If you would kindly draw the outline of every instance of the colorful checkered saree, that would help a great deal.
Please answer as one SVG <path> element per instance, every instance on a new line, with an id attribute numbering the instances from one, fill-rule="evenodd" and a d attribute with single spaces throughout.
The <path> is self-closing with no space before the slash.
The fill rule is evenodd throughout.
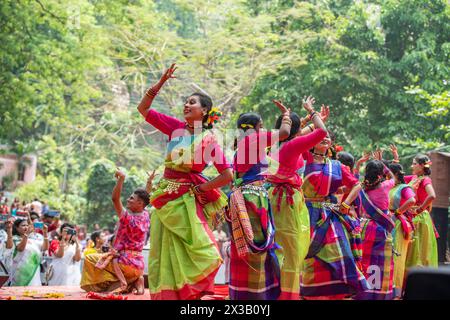
<path id="1" fill-rule="evenodd" d="M 393 251 L 393 243 L 392 232 L 395 225 L 389 215 L 388 210 L 384 211 L 375 206 L 365 191 L 363 189 L 358 198 L 360 203 L 359 210 L 364 210 L 365 216 L 360 211 L 360 215 L 367 218 L 361 218 L 363 247 L 362 268 L 370 287 L 369 290 L 358 294 L 355 298 L 359 300 L 389 300 L 393 298 L 393 280 L 394 274 Z"/>
<path id="2" fill-rule="evenodd" d="M 305 192 L 306 202 L 309 212 L 312 237 L 308 254 L 304 264 L 300 291 L 301 295 L 309 297 L 318 296 L 331 296 L 345 294 L 353 294 L 368 289 L 368 284 L 358 265 L 361 254 L 361 246 L 359 221 L 353 217 L 339 213 L 333 205 L 337 201 L 333 195 L 342 184 L 342 177 L 341 164 L 336 161 L 328 160 L 326 164 L 310 164 L 306 166 L 303 188 Z M 311 200 L 316 197 L 322 197 L 322 200 Z M 309 179 L 314 176 L 318 179 Z M 312 181 L 318 181 L 314 185 Z"/>
<path id="3" fill-rule="evenodd" d="M 229 196 L 229 210 L 226 216 L 232 230 L 232 235 L 230 259 L 230 300 L 272 300 L 277 299 L 280 293 L 280 270 L 278 261 L 275 251 L 278 247 L 274 241 L 275 230 L 271 207 L 267 192 L 263 186 L 263 177 L 260 173 L 264 165 L 256 165 L 241 178 L 235 180 L 235 187 Z"/>

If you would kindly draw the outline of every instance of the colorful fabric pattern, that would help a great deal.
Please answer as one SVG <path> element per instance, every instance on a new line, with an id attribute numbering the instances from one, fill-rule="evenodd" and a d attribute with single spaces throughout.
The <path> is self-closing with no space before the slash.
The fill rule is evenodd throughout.
<path id="1" fill-rule="evenodd" d="M 124 210 L 119 220 L 119 226 L 115 236 L 115 240 L 113 245 L 115 250 L 119 253 L 118 262 L 120 264 L 132 266 L 140 270 L 144 270 L 144 262 L 142 254 L 134 254 L 129 251 L 141 253 L 145 244 L 147 234 L 149 231 L 150 220 L 148 212 L 146 210 L 139 214 L 134 214 L 130 213 L 126 210 Z"/>
<path id="2" fill-rule="evenodd" d="M 274 235 L 275 231 L 273 217 L 269 198 L 266 190 L 263 186 L 263 182 L 264 176 L 260 173 L 267 167 L 263 164 L 257 164 L 252 167 L 243 177 L 235 180 L 235 188 L 241 191 L 246 210 L 247 211 L 253 233 L 253 241 L 246 242 L 248 247 L 246 256 L 239 255 L 236 244 L 238 239 L 234 239 L 234 233 L 231 242 L 230 265 L 230 299 L 235 300 L 272 300 L 277 299 L 280 293 L 280 269 L 278 259 L 274 251 L 278 248 L 274 241 Z M 227 220 L 232 223 L 230 215 Z"/>
<path id="3" fill-rule="evenodd" d="M 112 261 L 109 263 L 102 269 L 95 267 L 105 254 L 94 253 L 86 256 L 83 265 L 80 287 L 87 292 L 110 292 L 120 287 L 120 282 L 115 272 Z M 143 269 L 136 268 L 132 264 L 127 265 L 119 263 L 119 266 L 130 288 L 137 279 L 143 275 Z"/>
<path id="4" fill-rule="evenodd" d="M 303 188 L 306 199 L 306 205 L 309 211 L 311 232 L 311 242 L 302 273 L 300 295 L 311 297 L 316 296 L 330 296 L 342 294 L 352 294 L 363 291 L 369 288 L 366 280 L 359 266 L 360 252 L 361 246 L 359 221 L 352 217 L 339 213 L 335 205 L 336 199 L 333 195 L 344 182 L 342 165 L 338 161 L 329 160 L 324 164 L 309 163 L 306 167 Z M 352 187 L 351 183 L 358 182 L 348 176 L 345 185 Z M 312 201 L 313 198 L 322 198 L 322 200 Z M 349 172 L 344 173 L 350 176 Z"/>
<path id="5" fill-rule="evenodd" d="M 393 282 L 394 272 L 393 249 L 393 243 L 392 232 L 395 225 L 389 215 L 388 210 L 384 211 L 375 206 L 365 191 L 361 190 L 359 198 L 361 202 L 358 208 L 365 213 L 360 213 L 362 227 L 363 250 L 362 263 L 362 269 L 370 286 L 369 290 L 357 294 L 355 298 L 359 300 L 389 300 L 393 298 Z"/>
<path id="6" fill-rule="evenodd" d="M 203 207 L 199 204 L 194 195 L 190 190 L 191 186 L 207 180 L 199 176 L 204 167 L 211 161 L 219 172 L 231 167 L 208 131 L 196 136 L 188 135 L 174 137 L 167 129 L 171 139 L 167 147 L 166 168 L 165 176 L 160 182 L 157 189 L 152 193 L 151 202 L 156 208 L 151 217 L 149 265 L 149 285 L 151 300 L 179 300 L 197 299 L 203 295 L 214 291 L 214 279 L 222 260 L 210 228 L 211 217 L 223 209 L 227 204 L 226 196 L 218 191 L 207 193 L 212 197 L 210 202 Z"/>
<path id="7" fill-rule="evenodd" d="M 411 216 L 407 213 L 400 215 L 394 215 L 394 212 L 408 199 L 404 199 L 404 190 L 411 187 L 405 184 L 400 184 L 391 189 L 389 194 L 390 202 L 390 209 L 392 212 L 395 225 L 393 232 L 394 258 L 394 295 L 397 297 L 402 297 L 406 275 L 406 259 L 409 247 L 411 243 L 414 229 L 412 219 L 410 219 Z M 414 194 L 411 189 L 412 196 L 414 197 Z"/>

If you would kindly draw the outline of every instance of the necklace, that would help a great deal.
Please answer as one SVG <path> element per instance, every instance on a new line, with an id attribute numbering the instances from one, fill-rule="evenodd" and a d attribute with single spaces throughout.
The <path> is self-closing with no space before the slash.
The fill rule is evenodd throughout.
<path id="1" fill-rule="evenodd" d="M 190 124 L 186 122 L 186 126 L 189 128 L 194 129 L 194 126 L 188 125 Z"/>

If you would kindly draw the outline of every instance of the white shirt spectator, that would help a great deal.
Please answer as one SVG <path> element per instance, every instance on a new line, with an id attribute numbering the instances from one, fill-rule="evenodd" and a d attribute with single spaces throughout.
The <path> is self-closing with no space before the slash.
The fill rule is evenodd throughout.
<path id="1" fill-rule="evenodd" d="M 38 201 L 34 201 L 31 203 L 31 207 L 32 205 L 34 209 L 34 212 L 38 213 L 40 215 L 42 212 L 42 203 Z"/>

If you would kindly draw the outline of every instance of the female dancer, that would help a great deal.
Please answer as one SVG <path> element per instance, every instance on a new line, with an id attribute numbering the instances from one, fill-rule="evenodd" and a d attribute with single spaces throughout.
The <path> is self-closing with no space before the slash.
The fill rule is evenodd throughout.
<path id="1" fill-rule="evenodd" d="M 356 197 L 361 188 L 359 183 L 346 166 L 335 160 L 327 159 L 328 150 L 331 146 L 331 140 L 328 134 L 322 141 L 313 148 L 312 152 L 308 152 L 303 155 L 307 159 L 303 187 L 306 205 L 309 209 L 311 233 L 311 244 L 305 261 L 300 284 L 302 297 L 315 297 L 342 298 L 347 295 L 368 289 L 368 284 L 358 265 L 361 253 L 361 249 L 359 221 L 349 215 L 349 205 Z M 334 193 L 343 185 L 351 190 L 345 202 L 338 206 Z"/>
<path id="2" fill-rule="evenodd" d="M 389 192 L 395 184 L 394 179 L 384 180 L 384 174 L 390 172 L 380 160 L 370 160 L 366 165 L 363 186 L 357 202 L 361 219 L 363 252 L 362 261 L 362 269 L 370 285 L 370 289 L 356 294 L 356 299 L 367 300 L 388 300 L 393 298 L 393 247 L 392 232 L 395 225 L 389 214 Z"/>
<path id="3" fill-rule="evenodd" d="M 283 141 L 290 135 L 291 121 L 289 117 L 289 110 L 280 104 L 276 104 L 284 116 L 279 131 L 272 132 L 263 130 L 261 117 L 255 113 L 247 113 L 241 114 L 237 122 L 237 127 L 244 133 L 235 144 L 237 148 L 234 159 L 234 165 L 235 175 L 234 186 L 229 198 L 229 208 L 227 218 L 230 224 L 232 232 L 230 259 L 230 298 L 234 300 L 270 300 L 277 299 L 280 293 L 279 280 L 279 266 L 275 251 L 276 247 L 274 241 L 274 225 L 270 202 L 267 191 L 263 185 L 267 173 L 268 164 L 266 156 L 266 148 L 279 141 Z"/>
<path id="4" fill-rule="evenodd" d="M 211 117 L 212 101 L 207 95 L 195 93 L 188 97 L 184 105 L 184 122 L 151 109 L 152 101 L 167 80 L 174 77 L 175 63 L 164 74 L 158 83 L 148 90 L 137 108 L 146 121 L 168 136 L 169 140 L 165 162 L 165 170 L 157 189 L 151 196 L 151 204 L 156 208 L 151 217 L 149 265 L 149 288 L 152 299 L 197 299 L 208 293 L 213 293 L 214 279 L 222 260 L 207 220 L 216 212 L 220 211 L 227 205 L 226 196 L 217 189 L 232 181 L 232 171 L 209 129 L 215 119 Z M 200 174 L 209 162 L 213 162 L 220 175 L 209 181 Z"/>
<path id="5" fill-rule="evenodd" d="M 276 252 L 280 265 L 280 279 L 281 289 L 280 300 L 299 300 L 300 275 L 304 259 L 308 251 L 310 240 L 309 215 L 301 188 L 302 180 L 297 171 L 305 165 L 302 154 L 324 139 L 327 134 L 326 129 L 319 114 L 313 108 L 314 99 L 309 96 L 304 106 L 309 114 L 316 129 L 311 133 L 301 136 L 297 136 L 300 126 L 301 118 L 295 113 L 290 114 L 292 124 L 289 137 L 282 143 L 279 151 L 271 154 L 271 158 L 277 158 L 279 162 L 278 171 L 274 174 L 269 176 L 266 180 L 270 183 L 269 196 L 276 228 L 275 242 L 282 247 Z M 282 116 L 280 116 L 275 124 L 277 129 L 281 128 Z"/>
<path id="6" fill-rule="evenodd" d="M 431 160 L 425 155 L 418 154 L 414 159 L 411 166 L 413 175 L 405 176 L 405 182 L 409 184 L 415 190 L 416 196 L 416 206 L 413 211 L 414 235 L 412 243 L 409 250 L 406 263 L 406 267 L 425 266 L 438 267 L 437 239 L 438 235 L 436 231 L 430 214 L 433 201 L 436 197 L 430 176 L 431 174 Z"/>
<path id="7" fill-rule="evenodd" d="M 401 297 L 405 278 L 405 274 L 406 258 L 412 238 L 413 228 L 412 216 L 409 211 L 416 201 L 415 198 L 415 194 L 411 187 L 405 184 L 403 168 L 399 163 L 391 163 L 389 168 L 395 178 L 395 186 L 389 191 L 389 207 L 395 223 L 395 227 L 393 232 L 394 252 L 394 293 L 396 297 Z"/>

